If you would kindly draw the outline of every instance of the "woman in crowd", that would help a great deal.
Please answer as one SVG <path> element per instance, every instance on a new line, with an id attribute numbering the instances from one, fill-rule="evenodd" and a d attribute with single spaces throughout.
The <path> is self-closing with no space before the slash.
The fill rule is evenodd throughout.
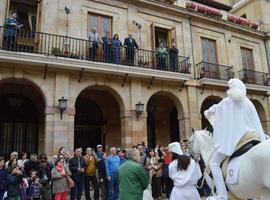
<path id="1" fill-rule="evenodd" d="M 52 184 L 52 190 L 54 194 L 55 198 L 53 199 L 58 200 L 67 200 L 67 193 L 68 189 L 66 176 L 67 178 L 68 174 L 68 170 L 65 166 L 65 162 L 63 158 L 60 158 L 56 160 L 54 168 L 52 169 L 51 176 L 53 181 Z"/>
<path id="2" fill-rule="evenodd" d="M 199 194 L 198 191 L 195 186 L 202 175 L 200 168 L 200 166 L 192 159 L 188 156 L 183 154 L 179 142 L 175 142 L 168 145 L 169 149 L 172 153 L 173 162 L 169 165 L 169 177 L 173 180 L 174 184 L 174 185 L 173 189 L 171 193 L 170 200 L 199 200 L 201 199 Z"/>
<path id="3" fill-rule="evenodd" d="M 5 168 L 5 164 L 4 157 L 0 157 L 0 200 L 2 200 L 5 193 L 7 189 L 8 182 L 7 175 L 8 177 L 8 172 Z"/>
<path id="4" fill-rule="evenodd" d="M 27 153 L 26 152 L 22 152 L 20 155 L 20 157 L 18 161 L 18 164 L 21 169 L 23 168 L 26 161 L 28 161 L 27 157 Z"/>
<path id="5" fill-rule="evenodd" d="M 121 60 L 121 50 L 122 44 L 120 40 L 119 39 L 119 35 L 117 34 L 115 34 L 113 38 L 112 47 L 113 45 L 113 60 L 115 64 L 120 64 Z"/>
<path id="6" fill-rule="evenodd" d="M 65 162 L 65 164 L 68 164 L 69 162 L 70 157 L 69 153 L 65 147 L 61 147 L 58 152 L 58 158 L 59 156 L 59 155 L 63 155 Z"/>
<path id="7" fill-rule="evenodd" d="M 149 153 L 149 156 L 146 161 L 146 168 L 148 169 L 150 178 L 150 182 L 152 183 L 152 195 L 154 199 L 158 199 L 161 200 L 162 195 L 161 192 L 161 185 L 162 167 L 162 163 L 159 158 L 156 154 L 154 149 L 151 149 Z"/>

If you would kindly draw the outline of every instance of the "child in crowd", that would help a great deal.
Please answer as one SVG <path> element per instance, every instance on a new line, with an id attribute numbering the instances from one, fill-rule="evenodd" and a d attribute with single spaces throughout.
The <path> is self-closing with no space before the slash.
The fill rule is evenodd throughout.
<path id="1" fill-rule="evenodd" d="M 35 176 L 37 177 L 34 177 L 30 180 L 29 185 L 29 194 L 30 200 L 40 200 L 41 194 L 41 190 L 42 184 L 41 186 L 39 177 Z"/>

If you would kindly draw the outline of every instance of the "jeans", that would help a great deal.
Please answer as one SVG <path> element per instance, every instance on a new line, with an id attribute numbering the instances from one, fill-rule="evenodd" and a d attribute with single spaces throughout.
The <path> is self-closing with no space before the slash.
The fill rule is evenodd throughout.
<path id="1" fill-rule="evenodd" d="M 111 179 L 108 183 L 109 188 L 108 191 L 109 191 L 108 194 L 108 200 L 118 200 L 119 196 L 119 189 L 117 181 L 117 173 L 115 172 L 111 173 L 110 174 Z"/>
<path id="2" fill-rule="evenodd" d="M 97 179 L 95 175 L 91 176 L 84 176 L 84 182 L 85 190 L 85 194 L 86 200 L 90 200 L 91 199 L 90 196 L 90 190 L 89 192 L 90 186 L 90 181 L 92 182 L 94 189 L 94 200 L 99 200 L 99 189 Z"/>
<path id="3" fill-rule="evenodd" d="M 5 191 L 0 191 L 0 200 L 2 200 L 4 195 Z"/>
<path id="4" fill-rule="evenodd" d="M 74 182 L 74 186 L 71 190 L 70 200 L 81 200 L 81 198 L 83 187 L 83 178 L 84 178 L 82 174 L 78 175 L 76 175 L 71 177 Z"/>
<path id="5" fill-rule="evenodd" d="M 8 200 L 21 200 L 20 196 L 15 196 L 17 197 L 8 197 Z"/>

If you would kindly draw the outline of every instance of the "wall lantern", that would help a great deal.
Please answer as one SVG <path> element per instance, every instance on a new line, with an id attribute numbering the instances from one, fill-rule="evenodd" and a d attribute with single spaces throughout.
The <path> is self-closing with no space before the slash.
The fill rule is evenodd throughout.
<path id="1" fill-rule="evenodd" d="M 62 121 L 62 116 L 64 111 L 66 110 L 67 106 L 67 98 L 66 100 L 63 96 L 62 98 L 58 99 L 59 105 L 60 114 L 60 118 Z"/>
<path id="2" fill-rule="evenodd" d="M 139 115 L 143 113 L 144 109 L 144 104 L 139 101 L 136 105 L 136 110 L 137 118 L 138 120 Z"/>

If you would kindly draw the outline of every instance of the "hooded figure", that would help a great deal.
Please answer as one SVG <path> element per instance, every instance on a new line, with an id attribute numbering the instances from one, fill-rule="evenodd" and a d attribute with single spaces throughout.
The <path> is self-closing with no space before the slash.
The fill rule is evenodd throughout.
<path id="1" fill-rule="evenodd" d="M 213 177 L 216 188 L 217 195 L 208 198 L 208 200 L 228 200 L 228 196 L 227 192 L 220 167 L 221 162 L 227 157 L 225 156 L 231 156 L 235 150 L 238 143 L 241 139 L 247 132 L 252 131 L 258 134 L 262 141 L 265 140 L 264 133 L 259 117 L 255 108 L 251 101 L 247 98 L 246 93 L 246 87 L 244 83 L 238 79 L 234 78 L 229 80 L 228 84 L 230 89 L 227 92 L 227 97 L 217 104 L 214 105 L 204 112 L 205 116 L 212 125 L 214 130 L 213 135 L 213 143 L 215 144 L 216 150 L 213 154 L 209 162 Z"/>
<path id="2" fill-rule="evenodd" d="M 169 151 L 171 151 L 173 155 L 173 161 L 169 166 L 169 177 L 173 180 L 174 186 L 171 193 L 170 198 L 170 200 L 199 200 L 201 199 L 197 189 L 195 185 L 198 181 L 202 175 L 199 165 L 192 159 L 188 156 L 183 154 L 179 142 L 175 142 L 168 145 Z"/>

